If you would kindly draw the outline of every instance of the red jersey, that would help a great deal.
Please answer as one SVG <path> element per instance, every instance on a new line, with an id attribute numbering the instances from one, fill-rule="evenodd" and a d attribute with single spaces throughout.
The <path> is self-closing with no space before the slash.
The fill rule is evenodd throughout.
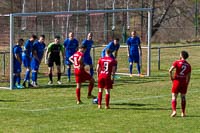
<path id="1" fill-rule="evenodd" d="M 191 67 L 189 63 L 185 60 L 178 60 L 174 62 L 173 65 L 176 69 L 175 75 L 175 79 L 185 80 L 187 75 L 187 74 L 191 72 Z"/>
<path id="2" fill-rule="evenodd" d="M 99 67 L 100 68 L 99 75 L 101 77 L 110 78 L 111 76 L 113 66 L 116 66 L 117 62 L 116 60 L 110 57 L 102 57 L 104 58 L 100 58 L 98 61 Z"/>
<path id="3" fill-rule="evenodd" d="M 74 62 L 73 66 L 74 64 L 74 69 L 75 73 L 81 70 L 84 70 L 84 66 L 83 61 L 82 63 L 84 53 L 77 51 L 76 53 L 72 55 L 72 58 Z"/>

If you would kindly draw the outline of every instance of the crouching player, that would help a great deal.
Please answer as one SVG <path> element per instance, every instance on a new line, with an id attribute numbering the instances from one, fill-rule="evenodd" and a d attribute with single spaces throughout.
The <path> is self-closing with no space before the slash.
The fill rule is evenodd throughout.
<path id="1" fill-rule="evenodd" d="M 70 57 L 69 60 L 73 63 L 74 67 L 74 71 L 77 88 L 76 86 L 76 96 L 77 104 L 81 104 L 82 103 L 81 98 L 80 89 L 81 91 L 81 83 L 82 83 L 88 80 L 89 82 L 88 90 L 88 94 L 87 98 L 94 98 L 96 97 L 92 95 L 92 91 L 94 86 L 94 80 L 92 76 L 88 73 L 85 71 L 83 59 L 84 53 L 86 51 L 86 47 L 82 45 L 78 48 L 80 49 Z"/>
<path id="2" fill-rule="evenodd" d="M 40 35 L 39 40 L 34 42 L 32 52 L 33 57 L 32 58 L 31 62 L 32 76 L 32 83 L 33 87 L 37 87 L 38 83 L 37 85 L 37 78 L 39 67 L 40 64 L 44 54 L 45 46 L 46 46 L 44 42 L 45 40 L 45 35 Z"/>
<path id="3" fill-rule="evenodd" d="M 106 104 L 105 108 L 107 109 L 111 108 L 109 107 L 110 95 L 110 89 L 112 89 L 112 86 L 114 82 L 114 77 L 116 69 L 117 63 L 117 61 L 116 60 L 112 58 L 111 54 L 111 50 L 107 48 L 105 57 L 100 58 L 98 61 L 97 67 L 96 70 L 97 70 L 98 84 L 99 91 L 98 94 L 98 106 L 99 110 L 101 108 L 102 98 L 103 89 L 105 88 L 106 95 L 105 96 L 105 100 Z"/>
<path id="4" fill-rule="evenodd" d="M 169 70 L 170 77 L 173 83 L 172 88 L 172 102 L 171 100 L 172 109 L 173 113 L 172 111 L 171 117 L 175 117 L 176 115 L 177 96 L 178 94 L 179 92 L 181 95 L 181 105 L 182 111 L 181 116 L 183 117 L 185 116 L 186 98 L 187 88 L 190 81 L 191 71 L 191 67 L 189 63 L 186 60 L 189 56 L 187 52 L 185 51 L 181 51 L 180 56 L 180 60 L 178 60 L 174 62 Z M 176 69 L 174 77 L 172 73 L 174 69 Z"/>
<path id="5" fill-rule="evenodd" d="M 17 44 L 13 47 L 13 54 L 14 60 L 13 58 L 14 64 L 13 62 L 14 70 L 13 68 L 14 72 L 13 70 L 14 74 L 14 79 L 13 88 L 17 88 L 20 89 L 24 87 L 20 85 L 21 79 L 20 73 L 21 73 L 22 56 L 22 48 L 21 48 L 24 42 L 24 41 L 23 39 L 19 39 Z M 16 81 L 18 85 L 16 87 Z"/>

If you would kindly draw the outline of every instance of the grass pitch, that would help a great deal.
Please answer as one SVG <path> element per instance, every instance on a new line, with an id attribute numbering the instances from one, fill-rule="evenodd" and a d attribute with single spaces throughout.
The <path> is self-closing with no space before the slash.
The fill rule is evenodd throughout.
<path id="1" fill-rule="evenodd" d="M 152 55 L 152 77 L 143 77 L 145 78 L 121 76 L 121 78 L 116 80 L 114 88 L 111 92 L 111 109 L 108 110 L 104 109 L 97 109 L 97 104 L 92 104 L 92 100 L 86 98 L 87 94 L 87 84 L 83 84 L 81 92 L 81 97 L 84 104 L 80 105 L 76 105 L 75 98 L 75 83 L 73 79 L 71 83 L 67 83 L 67 80 L 65 76 L 62 77 L 63 85 L 60 86 L 56 85 L 50 86 L 46 85 L 48 80 L 47 78 L 40 78 L 39 83 L 43 85 L 37 89 L 27 89 L 8 91 L 10 90 L 0 90 L 0 133 L 79 133 L 159 133 L 199 133 L 200 131 L 199 123 L 200 115 L 200 92 L 199 87 L 200 77 L 199 48 L 193 48 L 191 49 L 187 49 L 191 55 L 189 61 L 192 66 L 192 73 L 191 82 L 189 86 L 187 97 L 187 104 L 186 109 L 187 117 L 184 118 L 180 117 L 181 110 L 180 107 L 180 98 L 178 98 L 177 115 L 174 119 L 170 117 L 171 111 L 171 82 L 168 76 L 168 70 L 173 60 L 178 59 L 180 49 L 176 49 L 168 51 L 162 50 L 161 66 L 161 70 L 157 71 L 156 60 L 157 56 L 155 51 Z M 98 90 L 95 84 L 93 94 L 97 95 Z"/>

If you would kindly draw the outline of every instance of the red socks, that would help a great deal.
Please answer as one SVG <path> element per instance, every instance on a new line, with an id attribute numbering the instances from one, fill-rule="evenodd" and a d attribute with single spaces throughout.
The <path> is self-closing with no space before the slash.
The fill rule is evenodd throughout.
<path id="1" fill-rule="evenodd" d="M 106 94 L 105 99 L 107 108 L 109 106 L 110 96 L 110 94 Z"/>
<path id="2" fill-rule="evenodd" d="M 174 99 L 172 99 L 171 104 L 172 107 L 172 111 L 176 111 L 176 109 L 177 101 Z"/>
<path id="3" fill-rule="evenodd" d="M 80 101 L 80 88 L 76 88 L 76 91 L 77 101 Z"/>
<path id="4" fill-rule="evenodd" d="M 92 83 L 91 81 L 88 87 L 88 96 L 91 96 L 92 94 L 92 92 L 94 85 L 93 81 Z"/>
<path id="5" fill-rule="evenodd" d="M 186 101 L 184 100 L 181 101 L 182 113 L 185 113 L 186 103 Z"/>
<path id="6" fill-rule="evenodd" d="M 102 101 L 102 92 L 98 92 L 98 105 L 101 105 Z"/>

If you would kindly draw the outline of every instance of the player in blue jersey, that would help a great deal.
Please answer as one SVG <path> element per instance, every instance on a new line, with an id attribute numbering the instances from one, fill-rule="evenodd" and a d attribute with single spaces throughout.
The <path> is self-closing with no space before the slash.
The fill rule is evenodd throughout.
<path id="1" fill-rule="evenodd" d="M 93 43 L 94 43 L 92 39 L 93 35 L 91 32 L 89 34 L 88 32 L 87 39 L 83 40 L 82 45 L 86 47 L 86 52 L 85 50 L 84 57 L 83 56 L 84 63 L 85 65 L 89 65 L 90 67 L 90 74 L 92 77 L 94 73 L 92 59 L 90 53 Z"/>
<path id="2" fill-rule="evenodd" d="M 31 65 L 32 53 L 32 49 L 34 41 L 37 39 L 37 36 L 33 34 L 34 35 L 31 35 L 30 39 L 28 39 L 25 43 L 24 47 L 24 51 L 22 55 L 22 59 L 24 66 L 26 69 L 26 71 L 24 79 L 23 86 L 26 87 L 26 80 L 28 83 L 28 87 L 32 87 L 31 83 L 30 82 L 30 77 Z"/>
<path id="3" fill-rule="evenodd" d="M 117 59 L 118 53 L 119 47 L 120 49 L 119 38 L 116 38 L 108 44 L 103 50 L 101 54 L 102 59 L 104 56 L 105 58 L 106 52 L 106 50 L 109 49 L 110 50 L 110 54 L 111 58 L 115 59 L 116 61 Z M 121 77 L 117 76 L 116 74 L 114 78 L 116 78 L 116 79 Z M 117 63 L 115 67 L 116 70 L 114 71 L 117 71 Z M 114 56 L 113 54 L 114 52 Z"/>
<path id="4" fill-rule="evenodd" d="M 67 66 L 67 72 L 68 80 L 70 83 L 71 71 L 71 67 L 72 63 L 69 61 L 69 57 L 70 57 L 78 50 L 78 46 L 79 44 L 78 40 L 74 38 L 74 34 L 73 32 L 69 32 L 69 35 L 67 39 L 66 38 L 64 42 L 65 54 L 66 58 L 65 63 Z"/>
<path id="5" fill-rule="evenodd" d="M 111 57 L 114 59 L 116 59 L 118 54 L 118 51 L 120 47 L 119 40 L 119 38 L 116 38 L 108 44 L 103 50 L 101 54 L 101 57 L 105 57 L 106 53 L 106 50 L 109 49 L 111 53 Z M 114 51 L 114 56 L 113 54 Z"/>
<path id="6" fill-rule="evenodd" d="M 141 75 L 140 66 L 140 59 L 142 56 L 141 42 L 139 37 L 136 35 L 136 31 L 132 31 L 131 33 L 131 37 L 128 38 L 126 43 L 127 43 L 128 46 L 127 49 L 128 56 L 129 66 L 130 77 L 132 77 L 133 62 L 134 63 L 138 64 L 137 65 L 137 69 L 138 73 L 139 76 L 143 76 Z"/>
<path id="7" fill-rule="evenodd" d="M 24 41 L 23 39 L 19 39 L 17 44 L 13 47 L 13 62 L 14 60 L 13 67 L 14 67 L 13 72 L 14 73 L 13 76 L 14 74 L 13 80 L 14 78 L 13 87 L 15 88 L 17 88 L 20 89 L 24 87 L 20 85 L 21 79 L 21 75 L 20 77 L 21 72 L 22 56 L 22 48 L 21 48 L 24 42 Z M 16 87 L 16 81 L 18 85 Z"/>
<path id="8" fill-rule="evenodd" d="M 38 75 L 39 66 L 43 57 L 44 53 L 45 47 L 46 46 L 44 42 L 45 40 L 45 35 L 40 35 L 39 40 L 34 42 L 32 52 L 31 68 L 32 70 L 32 83 L 33 87 L 37 87 L 37 73 Z"/>

